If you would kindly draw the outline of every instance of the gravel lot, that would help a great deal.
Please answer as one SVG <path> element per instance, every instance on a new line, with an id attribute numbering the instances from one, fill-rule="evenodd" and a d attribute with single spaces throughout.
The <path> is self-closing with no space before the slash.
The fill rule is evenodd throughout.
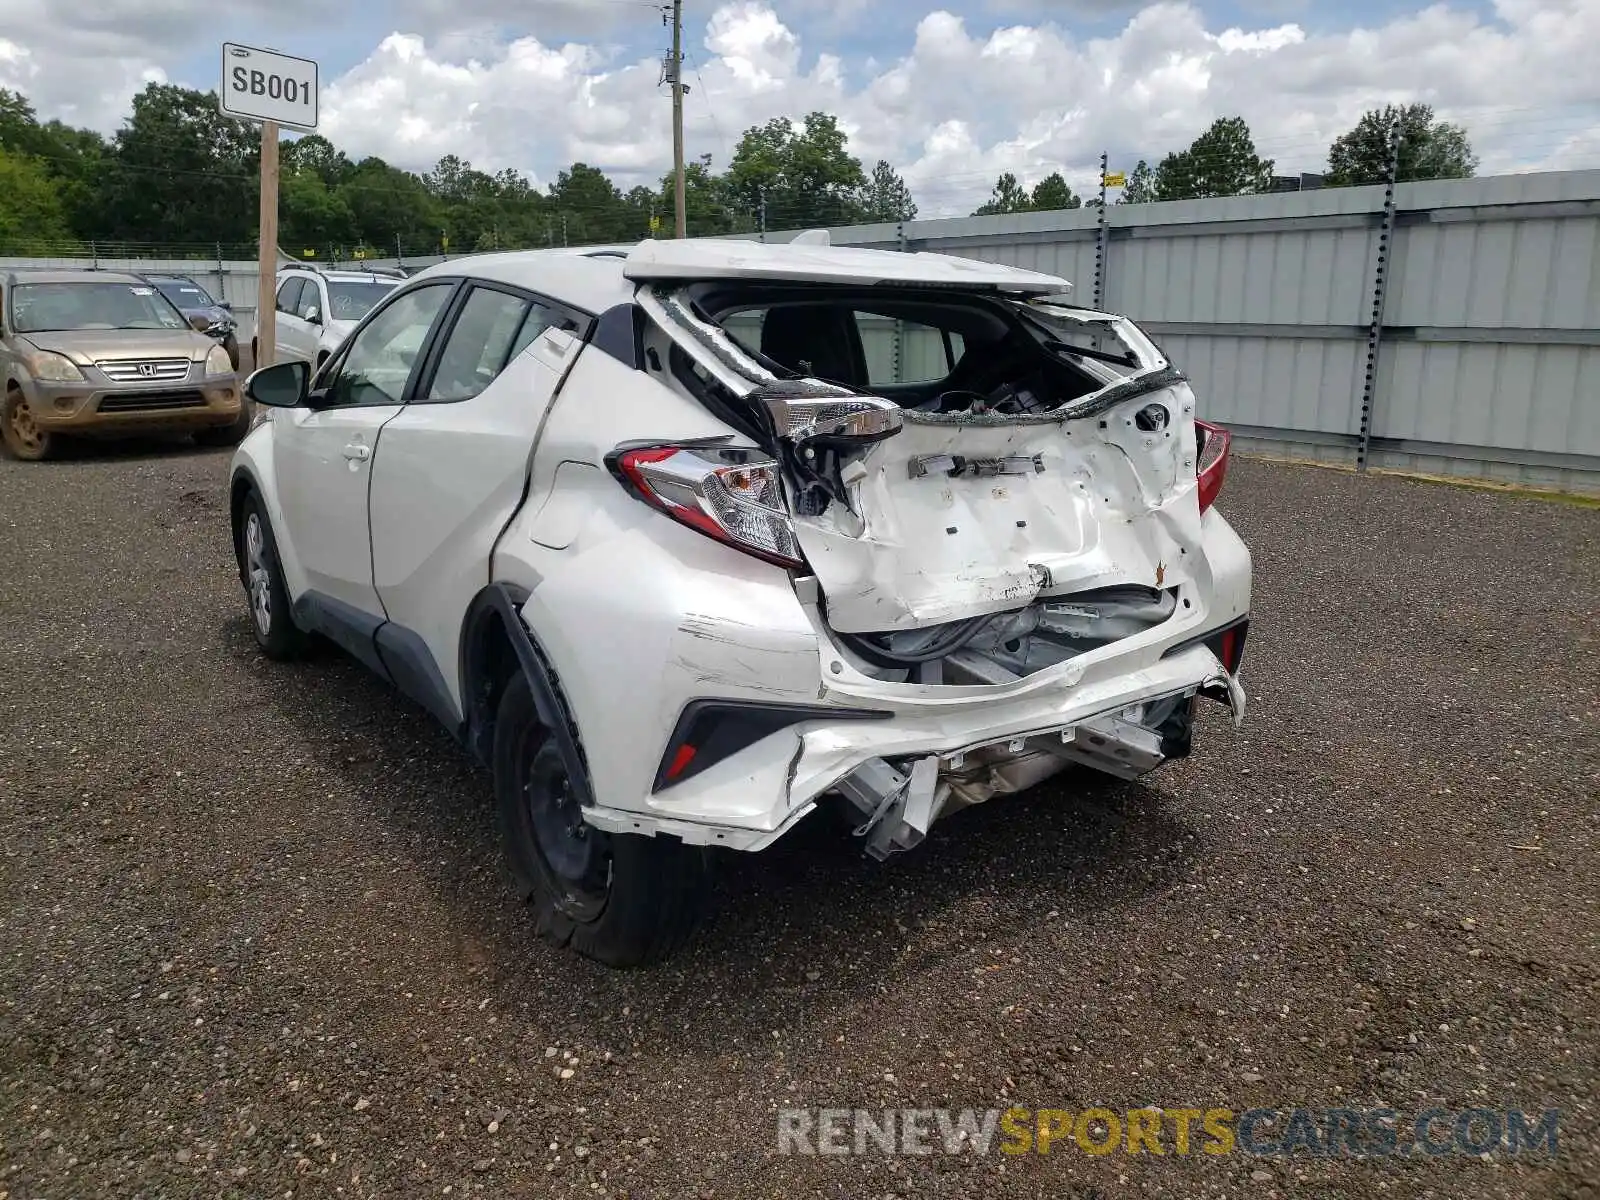
<path id="1" fill-rule="evenodd" d="M 90 451 L 58 465 L 0 464 L 0 1113 L 0 1200 L 73 1197 L 532 1196 L 1568 1197 L 1600 1195 L 1597 837 L 1600 510 L 1421 482 L 1238 461 L 1221 503 L 1256 553 L 1256 611 L 1244 668 L 1252 709 L 1239 734 L 1209 705 L 1197 755 L 1136 786 L 1075 782 L 972 810 L 939 827 L 921 851 L 875 866 L 821 830 L 803 829 L 762 858 L 728 861 L 714 922 L 673 965 L 643 973 L 611 973 L 539 943 L 502 874 L 488 784 L 427 717 L 333 652 L 287 669 L 256 656 L 226 541 L 225 454 L 163 447 Z M 1385 1160 L 1084 1154 L 1068 1142 L 1047 1156 L 776 1157 L 775 1111 L 782 1106 L 1006 1106 L 1374 1107 L 1562 1109 L 1558 1156 Z"/>

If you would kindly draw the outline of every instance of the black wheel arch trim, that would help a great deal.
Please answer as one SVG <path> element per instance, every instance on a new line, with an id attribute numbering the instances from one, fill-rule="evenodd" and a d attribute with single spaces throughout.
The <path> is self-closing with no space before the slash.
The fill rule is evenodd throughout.
<path id="1" fill-rule="evenodd" d="M 655 774 L 652 794 L 681 783 L 770 735 L 803 722 L 821 720 L 882 720 L 894 717 L 892 711 L 724 699 L 699 699 L 688 702 L 680 713 Z M 687 765 L 668 778 L 676 756 L 684 745 L 694 746 L 694 753 Z"/>
<path id="2" fill-rule="evenodd" d="M 481 761 L 492 762 L 492 739 L 485 739 L 494 714 L 485 712 L 484 685 L 493 681 L 488 662 L 481 661 L 481 637 L 486 620 L 497 617 L 509 641 L 523 675 L 527 677 L 537 717 L 557 745 L 570 783 L 584 808 L 595 804 L 587 764 L 572 715 L 560 691 L 558 678 L 541 646 L 523 622 L 519 610 L 531 594 L 528 590 L 505 581 L 487 585 L 473 601 L 463 624 L 461 676 L 466 707 L 465 741 Z"/>
<path id="3" fill-rule="evenodd" d="M 262 496 L 262 489 L 254 474 L 247 466 L 239 465 L 233 468 L 229 480 L 229 503 L 230 535 L 241 586 L 249 587 L 242 548 L 239 543 L 240 517 L 244 496 L 248 491 Z"/>

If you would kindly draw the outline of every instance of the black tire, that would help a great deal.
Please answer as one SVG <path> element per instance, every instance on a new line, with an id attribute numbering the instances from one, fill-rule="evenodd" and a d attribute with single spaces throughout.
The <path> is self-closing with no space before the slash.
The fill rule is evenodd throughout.
<path id="1" fill-rule="evenodd" d="M 216 426 L 194 431 L 194 440 L 198 445 L 206 447 L 229 447 L 238 445 L 249 432 L 252 415 L 251 405 L 248 399 L 241 397 L 241 409 L 239 417 L 227 426 Z"/>
<path id="2" fill-rule="evenodd" d="M 27 400 L 19 387 L 12 386 L 7 388 L 0 406 L 0 442 L 10 456 L 21 461 L 44 461 L 55 456 L 59 448 L 59 439 L 55 434 L 36 428 Z"/>
<path id="3" fill-rule="evenodd" d="M 258 495 L 252 491 L 244 498 L 235 535 L 235 550 L 250 611 L 252 630 L 258 645 L 267 657 L 279 661 L 288 661 L 300 657 L 306 650 L 310 637 L 294 623 L 291 603 L 287 592 L 269 519 Z M 258 606 L 258 586 L 264 591 L 265 610 Z M 259 546 L 252 546 L 252 529 L 260 530 Z M 264 578 L 257 578 L 257 569 L 264 572 Z"/>
<path id="4" fill-rule="evenodd" d="M 547 940 L 614 968 L 638 967 L 668 959 L 690 938 L 705 912 L 710 870 L 706 849 L 668 838 L 606 833 L 581 821 L 582 800 L 592 794 L 586 777 L 572 786 L 555 741 L 539 722 L 527 678 L 519 670 L 508 684 L 498 706 L 493 755 L 495 789 L 509 862 L 521 892 L 533 909 L 537 931 Z"/>
<path id="5" fill-rule="evenodd" d="M 228 355 L 233 369 L 237 371 L 240 364 L 240 349 L 236 335 L 229 333 L 224 339 L 222 343 Z"/>

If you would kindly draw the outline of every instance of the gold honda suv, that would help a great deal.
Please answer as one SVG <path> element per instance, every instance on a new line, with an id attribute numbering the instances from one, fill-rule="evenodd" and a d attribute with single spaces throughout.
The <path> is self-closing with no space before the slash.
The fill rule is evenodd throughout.
<path id="1" fill-rule="evenodd" d="M 24 461 L 49 458 L 63 437 L 135 435 L 150 432 L 191 432 L 202 445 L 236 445 L 250 428 L 250 411 L 226 348 L 192 326 L 157 288 L 134 274 L 79 269 L 0 271 L 0 374 L 4 380 L 4 400 L 0 407 L 0 438 L 9 454 Z"/>

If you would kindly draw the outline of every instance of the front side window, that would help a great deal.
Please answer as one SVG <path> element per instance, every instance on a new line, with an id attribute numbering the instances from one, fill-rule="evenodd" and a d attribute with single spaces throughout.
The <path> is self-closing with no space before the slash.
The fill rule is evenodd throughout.
<path id="1" fill-rule="evenodd" d="M 143 329 L 151 330 L 188 328 L 186 320 L 160 292 L 151 285 L 104 281 L 39 284 L 18 284 L 11 293 L 13 327 L 20 333 L 85 330 Z"/>
<path id="2" fill-rule="evenodd" d="M 421 286 L 399 297 L 356 334 L 328 383 L 326 403 L 339 406 L 401 404 L 406 386 L 430 330 L 455 285 L 443 282 Z"/>
<path id="3" fill-rule="evenodd" d="M 393 291 L 398 284 L 393 282 L 367 281 L 335 281 L 327 282 L 328 292 L 329 312 L 324 315 L 331 319 L 343 321 L 357 321 L 365 317 L 376 305 Z"/>
<path id="4" fill-rule="evenodd" d="M 480 394 L 533 338 L 554 323 L 556 315 L 550 309 L 507 293 L 477 286 L 471 292 L 446 341 L 426 397 L 429 401 L 450 402 L 468 400 Z"/>

